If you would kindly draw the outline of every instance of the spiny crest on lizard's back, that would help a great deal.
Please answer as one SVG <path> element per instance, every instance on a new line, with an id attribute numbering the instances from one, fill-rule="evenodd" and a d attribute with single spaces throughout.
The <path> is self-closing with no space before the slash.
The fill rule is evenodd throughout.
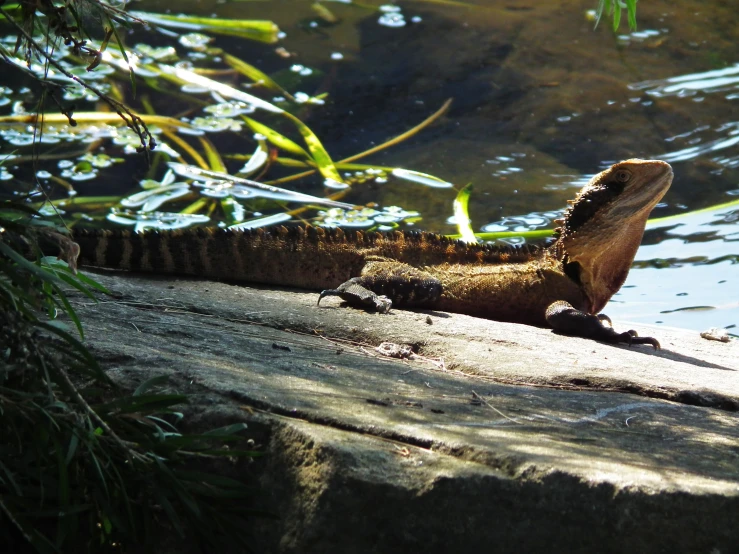
<path id="1" fill-rule="evenodd" d="M 316 227 L 307 225 L 295 227 L 286 227 L 282 226 L 270 229 L 258 229 L 250 232 L 273 234 L 283 240 L 300 240 L 321 241 L 334 244 L 356 245 L 357 248 L 381 248 L 385 246 L 389 249 L 407 252 L 411 250 L 440 261 L 494 263 L 500 262 L 517 263 L 528 261 L 542 251 L 541 247 L 532 245 L 502 246 L 487 244 L 473 244 L 436 234 L 409 230 L 384 232 L 347 229 L 336 227 Z"/>
<path id="2" fill-rule="evenodd" d="M 431 233 L 405 230 L 384 232 L 343 229 L 336 227 L 323 228 L 308 225 L 297 227 L 280 227 L 268 230 L 255 230 L 267 233 L 273 233 L 285 240 L 301 240 L 321 241 L 332 244 L 354 245 L 358 248 L 377 248 L 388 250 L 387 256 L 404 257 L 414 251 L 419 259 L 426 259 L 429 263 L 433 260 L 440 262 L 517 263 L 527 262 L 542 252 L 542 247 L 529 245 L 511 246 L 500 246 L 488 244 L 472 244 L 459 240 Z"/>

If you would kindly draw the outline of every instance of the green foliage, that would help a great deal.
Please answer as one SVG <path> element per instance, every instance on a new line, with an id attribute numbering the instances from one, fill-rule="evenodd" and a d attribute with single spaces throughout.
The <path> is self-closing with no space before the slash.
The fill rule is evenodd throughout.
<path id="1" fill-rule="evenodd" d="M 628 26 L 632 31 L 637 29 L 636 14 L 636 5 L 638 0 L 600 0 L 596 12 L 596 27 L 604 13 L 608 15 L 612 16 L 612 23 L 614 32 L 618 31 L 621 21 L 622 9 L 626 9 L 627 13 Z"/>
<path id="2" fill-rule="evenodd" d="M 69 552 L 101 552 L 118 548 L 152 546 L 164 528 L 183 536 L 187 535 L 212 548 L 233 547 L 244 550 L 249 544 L 243 524 L 253 492 L 245 485 L 230 478 L 196 470 L 205 463 L 258 455 L 241 434 L 246 424 L 237 424 L 200 434 L 181 434 L 174 425 L 182 416 L 173 407 L 187 401 L 183 395 L 154 391 L 165 384 L 162 378 L 151 379 L 129 395 L 115 387 L 74 332 L 55 317 L 64 313 L 82 338 L 82 325 L 64 291 L 71 287 L 92 297 L 89 287 L 104 290 L 99 284 L 81 275 L 76 275 L 65 262 L 38 256 L 38 241 L 57 243 L 73 260 L 74 244 L 26 205 L 7 201 L 0 204 L 0 414 L 0 539 L 8 551 L 18 551 L 24 543 L 40 553 Z"/>

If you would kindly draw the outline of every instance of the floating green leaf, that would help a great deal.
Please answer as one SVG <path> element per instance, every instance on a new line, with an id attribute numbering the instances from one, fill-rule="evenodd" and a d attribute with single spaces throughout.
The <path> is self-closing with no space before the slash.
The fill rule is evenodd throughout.
<path id="1" fill-rule="evenodd" d="M 280 29 L 274 22 L 263 20 L 247 20 L 225 19 L 184 15 L 161 14 L 139 11 L 131 11 L 130 14 L 147 22 L 164 27 L 201 31 L 207 30 L 219 34 L 237 36 L 271 44 L 277 42 Z"/>

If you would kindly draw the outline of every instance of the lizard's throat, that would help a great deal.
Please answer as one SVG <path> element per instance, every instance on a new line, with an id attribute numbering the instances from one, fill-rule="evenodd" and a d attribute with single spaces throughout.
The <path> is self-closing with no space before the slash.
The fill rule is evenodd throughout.
<path id="1" fill-rule="evenodd" d="M 587 240 L 576 236 L 565 242 L 565 251 L 568 262 L 576 262 L 579 267 L 579 281 L 583 291 L 588 300 L 588 310 L 591 314 L 600 312 L 611 298 L 621 287 L 626 279 L 641 241 L 643 225 L 634 224 L 618 230 L 613 229 L 591 236 Z"/>

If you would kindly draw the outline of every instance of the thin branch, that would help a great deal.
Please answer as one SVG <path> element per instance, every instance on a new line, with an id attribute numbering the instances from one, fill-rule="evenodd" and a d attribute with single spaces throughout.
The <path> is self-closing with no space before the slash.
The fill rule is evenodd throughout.
<path id="1" fill-rule="evenodd" d="M 36 51 L 40 55 L 55 69 L 87 90 L 92 92 L 111 107 L 127 125 L 131 129 L 138 135 L 141 141 L 141 146 L 138 150 L 145 153 L 146 158 L 149 163 L 149 151 L 156 147 L 156 142 L 145 123 L 141 118 L 124 105 L 85 81 L 69 72 L 57 61 L 48 55 L 45 51 L 21 25 L 1 7 L 0 12 L 17 30 Z M 71 126 L 77 125 L 70 111 L 67 115 Z"/>

